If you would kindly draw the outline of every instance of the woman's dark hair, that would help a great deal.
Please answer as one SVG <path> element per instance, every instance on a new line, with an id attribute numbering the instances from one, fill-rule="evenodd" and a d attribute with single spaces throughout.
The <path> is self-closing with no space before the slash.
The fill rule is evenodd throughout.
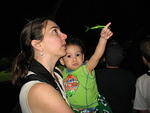
<path id="1" fill-rule="evenodd" d="M 43 35 L 42 31 L 44 27 L 45 28 L 49 19 L 43 18 L 36 18 L 36 19 L 29 21 L 24 27 L 20 35 L 20 45 L 21 51 L 15 59 L 13 63 L 12 70 L 13 79 L 12 77 L 12 83 L 15 84 L 16 82 L 17 81 L 25 76 L 28 72 L 29 66 L 30 68 L 30 63 L 31 63 L 34 57 L 34 53 L 33 48 L 31 44 L 31 41 L 34 40 L 41 40 L 43 39 Z"/>
<path id="2" fill-rule="evenodd" d="M 85 46 L 82 40 L 78 38 L 81 38 L 78 36 L 70 36 L 70 37 L 66 39 L 66 46 L 71 45 L 76 45 L 80 47 L 81 49 L 81 51 L 84 55 L 86 53 Z"/>

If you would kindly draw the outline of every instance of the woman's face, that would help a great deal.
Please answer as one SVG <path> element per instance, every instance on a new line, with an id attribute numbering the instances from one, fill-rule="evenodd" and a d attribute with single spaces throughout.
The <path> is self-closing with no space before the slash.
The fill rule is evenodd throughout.
<path id="1" fill-rule="evenodd" d="M 65 55 L 66 53 L 66 45 L 65 47 L 66 43 L 65 40 L 67 37 L 67 35 L 61 32 L 58 26 L 52 21 L 48 21 L 46 27 L 44 28 L 42 32 L 43 32 L 43 36 L 44 36 L 43 40 L 41 42 L 44 54 L 45 55 L 49 56 L 53 56 L 59 58 Z"/>

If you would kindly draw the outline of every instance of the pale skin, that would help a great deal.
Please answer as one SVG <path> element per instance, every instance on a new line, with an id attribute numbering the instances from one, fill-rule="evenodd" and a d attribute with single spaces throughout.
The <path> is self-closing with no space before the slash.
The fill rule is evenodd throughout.
<path id="1" fill-rule="evenodd" d="M 35 56 L 34 58 L 39 62 L 53 75 L 53 70 L 58 59 L 66 54 L 66 49 L 65 44 L 66 44 L 65 40 L 67 37 L 67 35 L 61 32 L 58 26 L 52 21 L 48 21 L 47 25 L 46 26 L 43 30 L 44 37 L 42 41 L 36 40 L 32 40 L 32 42 L 31 43 L 34 49 Z M 50 85 L 46 83 L 37 83 L 29 90 L 28 97 L 28 103 L 32 113 L 74 113 L 67 103 L 65 101 L 61 95 L 55 88 Z M 42 55 L 39 54 L 43 53 L 42 54 Z"/>
<path id="2" fill-rule="evenodd" d="M 97 65 L 104 52 L 107 41 L 113 34 L 109 28 L 109 27 L 111 24 L 112 23 L 108 23 L 102 30 L 100 34 L 100 36 L 97 47 L 96 48 L 94 53 L 87 63 L 87 70 L 90 72 L 94 71 L 93 70 Z M 79 46 L 75 45 L 68 45 L 67 48 L 66 52 L 67 52 L 66 56 L 60 59 L 60 63 L 63 65 L 64 65 L 69 69 L 74 70 L 78 68 L 83 64 L 84 60 L 84 55 L 81 51 L 81 48 Z"/>

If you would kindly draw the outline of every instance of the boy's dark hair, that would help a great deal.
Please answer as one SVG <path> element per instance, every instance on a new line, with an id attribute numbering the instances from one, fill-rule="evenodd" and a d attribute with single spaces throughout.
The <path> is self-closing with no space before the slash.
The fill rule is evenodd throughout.
<path id="1" fill-rule="evenodd" d="M 70 36 L 70 37 L 66 39 L 66 46 L 71 45 L 76 45 L 80 47 L 81 49 L 81 51 L 84 55 L 86 53 L 85 46 L 83 42 L 80 38 L 79 36 Z"/>
<path id="2" fill-rule="evenodd" d="M 144 56 L 145 59 L 149 62 L 150 62 L 150 37 L 145 38 L 141 43 L 140 46 L 141 55 Z"/>
<path id="3" fill-rule="evenodd" d="M 113 40 L 110 42 L 109 42 L 106 48 L 105 55 L 105 57 L 107 65 L 112 66 L 117 66 L 121 65 L 122 62 L 124 58 L 124 53 L 123 49 L 117 41 Z"/>

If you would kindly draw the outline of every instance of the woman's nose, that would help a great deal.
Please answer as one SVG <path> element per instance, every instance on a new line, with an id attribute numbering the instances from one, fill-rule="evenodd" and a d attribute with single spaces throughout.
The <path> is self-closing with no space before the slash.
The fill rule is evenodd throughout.
<path id="1" fill-rule="evenodd" d="M 61 34 L 62 39 L 66 39 L 67 37 L 68 36 L 64 33 Z"/>

